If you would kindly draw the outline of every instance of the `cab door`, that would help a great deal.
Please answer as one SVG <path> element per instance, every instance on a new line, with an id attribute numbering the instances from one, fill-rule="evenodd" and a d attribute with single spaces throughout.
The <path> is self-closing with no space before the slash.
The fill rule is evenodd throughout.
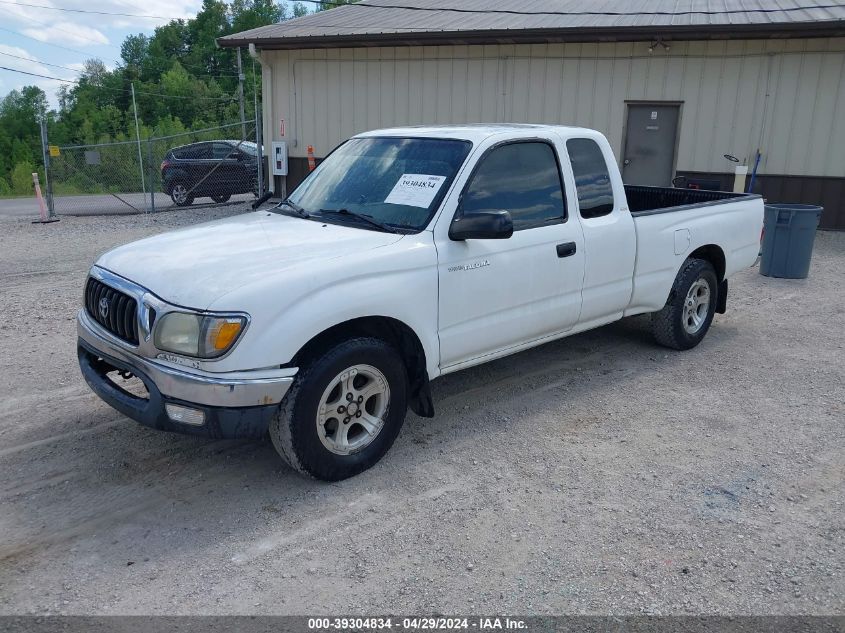
<path id="1" fill-rule="evenodd" d="M 521 345 L 566 331 L 577 323 L 581 307 L 581 289 L 584 272 L 583 236 L 579 223 L 568 211 L 557 148 L 552 138 L 531 138 L 497 144 L 489 148 L 480 158 L 462 191 L 454 214 L 442 216 L 434 232 L 438 254 L 439 298 L 439 332 L 441 351 L 441 371 L 447 371 L 485 360 L 491 354 L 504 353 Z M 515 226 L 512 236 L 506 239 L 476 239 L 456 240 L 449 238 L 449 228 L 455 217 L 464 218 L 473 213 L 507 210 Z"/>

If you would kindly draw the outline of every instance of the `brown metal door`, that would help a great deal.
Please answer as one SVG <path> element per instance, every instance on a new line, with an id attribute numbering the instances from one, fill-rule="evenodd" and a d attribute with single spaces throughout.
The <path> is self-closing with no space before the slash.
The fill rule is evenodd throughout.
<path id="1" fill-rule="evenodd" d="M 625 183 L 642 185 L 663 186 L 670 186 L 673 176 L 679 114 L 679 105 L 649 104 L 629 104 L 627 111 L 626 141 L 623 156 L 623 179 Z"/>

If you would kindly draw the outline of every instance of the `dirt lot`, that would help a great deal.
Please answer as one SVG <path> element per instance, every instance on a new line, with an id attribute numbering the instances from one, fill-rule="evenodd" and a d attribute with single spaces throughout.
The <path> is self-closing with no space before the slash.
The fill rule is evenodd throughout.
<path id="1" fill-rule="evenodd" d="M 841 614 L 845 609 L 845 417 L 845 234 L 819 234 L 811 277 L 805 281 L 767 280 L 752 268 L 732 281 L 728 315 L 719 316 L 703 345 L 687 353 L 669 352 L 652 344 L 642 316 L 435 381 L 436 418 L 410 417 L 396 444 L 379 466 L 351 480 L 329 485 L 301 478 L 283 465 L 268 442 L 211 441 L 158 433 L 127 420 L 96 398 L 85 386 L 76 366 L 74 318 L 87 268 L 98 253 L 113 245 L 205 218 L 238 212 L 231 206 L 142 217 L 68 218 L 47 227 L 8 217 L 0 223 L 0 613 L 192 614 L 253 613 L 618 613 Z"/>

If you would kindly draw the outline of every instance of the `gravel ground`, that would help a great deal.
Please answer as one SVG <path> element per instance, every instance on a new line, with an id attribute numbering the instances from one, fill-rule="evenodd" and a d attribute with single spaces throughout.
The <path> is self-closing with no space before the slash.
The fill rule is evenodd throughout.
<path id="1" fill-rule="evenodd" d="M 268 442 L 210 441 L 149 431 L 116 413 L 87 390 L 76 366 L 74 318 L 87 268 L 98 252 L 141 236 L 244 210 L 235 206 L 132 217 L 67 218 L 46 227 L 15 218 L 0 219 L 0 534 L 0 614 L 144 614 L 465 613 L 842 614 L 845 609 L 845 429 L 845 336 L 842 285 L 845 268 L 845 234 L 819 233 L 810 279 L 803 281 L 770 280 L 749 269 L 733 279 L 728 314 L 718 316 L 704 343 L 690 352 L 671 352 L 653 345 L 642 316 L 437 380 L 433 386 L 437 416 L 431 420 L 410 415 L 395 446 L 378 466 L 351 480 L 331 485 L 304 479 L 284 466 Z"/>

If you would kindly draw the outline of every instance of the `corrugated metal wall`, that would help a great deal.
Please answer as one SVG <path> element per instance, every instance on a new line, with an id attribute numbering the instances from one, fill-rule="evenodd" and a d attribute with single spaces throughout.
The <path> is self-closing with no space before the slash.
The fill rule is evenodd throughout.
<path id="1" fill-rule="evenodd" d="M 845 177 L 845 38 L 824 39 L 671 42 L 669 52 L 659 46 L 650 54 L 646 43 L 570 44 L 369 48 L 264 52 L 272 67 L 272 112 L 265 112 L 265 126 L 280 140 L 280 120 L 284 118 L 291 156 L 303 156 L 309 143 L 321 157 L 348 136 L 368 129 L 408 124 L 513 121 L 573 124 L 603 130 L 620 156 L 628 100 L 682 102 L 677 169 L 715 173 L 732 169 L 723 156 L 726 152 L 751 161 L 759 144 L 763 151 L 761 173 Z"/>

